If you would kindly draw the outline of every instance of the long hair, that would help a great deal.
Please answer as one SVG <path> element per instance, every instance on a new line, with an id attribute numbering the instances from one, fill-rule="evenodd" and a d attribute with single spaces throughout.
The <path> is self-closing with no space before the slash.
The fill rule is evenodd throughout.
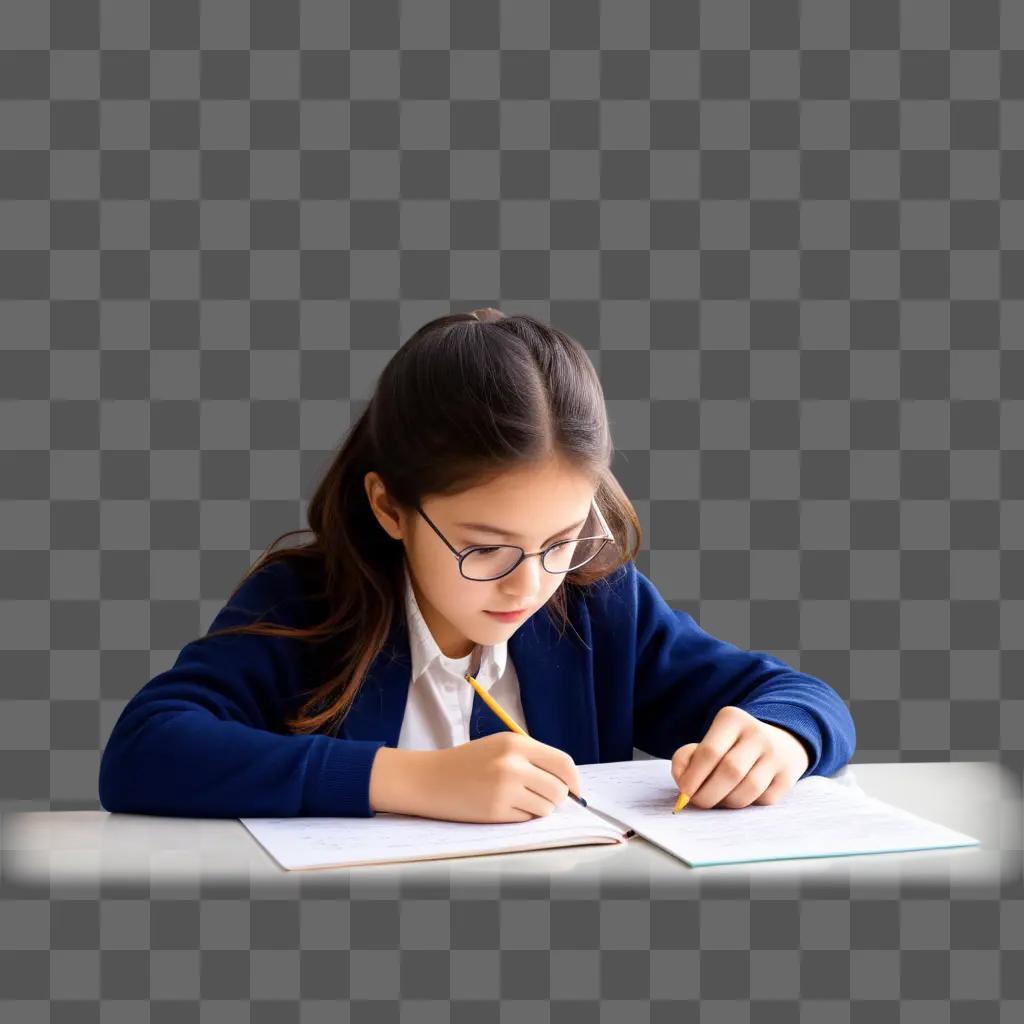
<path id="1" fill-rule="evenodd" d="M 445 315 L 425 323 L 397 350 L 380 375 L 372 397 L 347 434 L 307 506 L 309 528 L 279 534 L 232 591 L 231 598 L 255 572 L 278 560 L 293 559 L 297 568 L 315 571 L 329 613 L 320 623 L 307 629 L 260 621 L 207 633 L 207 637 L 239 633 L 286 637 L 313 643 L 336 642 L 340 655 L 329 678 L 307 691 L 309 698 L 285 724 L 293 734 L 335 730 L 351 706 L 372 662 L 386 643 L 394 615 L 404 615 L 404 545 L 386 533 L 374 516 L 363 482 L 367 471 L 376 470 L 393 502 L 411 511 L 428 495 L 451 495 L 487 481 L 505 470 L 556 456 L 596 481 L 595 500 L 614 538 L 593 561 L 569 573 L 547 603 L 547 610 L 563 631 L 568 621 L 566 587 L 590 587 L 636 556 L 641 544 L 641 527 L 634 507 L 611 472 L 612 446 L 602 388 L 595 369 L 580 342 L 529 314 L 493 317 L 464 314 Z M 308 531 L 314 536 L 305 544 L 274 550 L 283 538 Z"/>

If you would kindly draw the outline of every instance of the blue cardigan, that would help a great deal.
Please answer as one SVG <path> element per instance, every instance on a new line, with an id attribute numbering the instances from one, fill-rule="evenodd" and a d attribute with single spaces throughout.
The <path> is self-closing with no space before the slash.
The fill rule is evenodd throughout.
<path id="1" fill-rule="evenodd" d="M 291 734 L 283 723 L 328 674 L 330 643 L 318 645 L 287 638 L 241 635 L 191 640 L 172 666 L 151 679 L 130 699 L 116 722 L 104 750 L 99 771 L 99 800 L 107 811 L 193 817 L 373 816 L 368 782 L 377 749 L 397 746 L 410 684 L 411 665 L 404 613 L 399 613 L 338 733 Z M 702 739 L 720 707 L 731 704 L 794 733 L 809 750 L 808 774 L 832 775 L 847 763 L 855 748 L 855 726 L 846 704 L 831 686 L 765 653 L 747 651 L 704 632 L 690 615 L 669 606 L 650 580 L 630 561 L 590 588 L 566 587 L 571 626 L 561 635 L 545 606 L 526 619 L 507 642 L 519 680 L 527 733 L 568 753 L 577 765 L 633 759 L 633 748 L 667 759 L 682 745 Z M 259 568 L 215 617 L 210 632 L 266 615 L 266 621 L 308 626 L 327 616 L 322 593 L 312 594 L 321 581 L 289 560 Z M 469 738 L 475 739 L 506 728 L 475 692 Z"/>

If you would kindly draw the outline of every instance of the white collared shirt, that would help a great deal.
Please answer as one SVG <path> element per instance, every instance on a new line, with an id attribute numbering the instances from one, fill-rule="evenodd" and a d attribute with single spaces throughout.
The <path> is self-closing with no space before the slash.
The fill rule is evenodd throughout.
<path id="1" fill-rule="evenodd" d="M 473 675 L 480 684 L 524 730 L 528 731 L 521 702 L 518 678 L 505 641 L 494 645 L 479 645 L 464 658 L 448 658 L 440 649 L 421 613 L 406 566 L 405 573 L 405 603 L 412 667 L 408 698 L 397 747 L 413 749 L 441 749 L 470 742 L 470 721 L 475 691 L 463 674 L 471 672 L 476 656 L 480 656 L 479 671 Z"/>

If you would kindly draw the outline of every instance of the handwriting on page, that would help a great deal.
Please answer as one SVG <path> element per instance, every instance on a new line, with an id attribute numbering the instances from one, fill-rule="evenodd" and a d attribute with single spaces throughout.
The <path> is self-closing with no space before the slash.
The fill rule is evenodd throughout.
<path id="1" fill-rule="evenodd" d="M 620 841 L 622 832 L 567 798 L 550 814 L 523 822 L 491 823 L 454 822 L 413 816 L 380 813 L 372 817 L 242 818 L 241 822 L 281 865 L 288 868 L 416 860 Z"/>
<path id="2" fill-rule="evenodd" d="M 580 766 L 581 785 L 591 805 L 627 823 L 639 834 L 693 865 L 938 848 L 978 844 L 978 840 L 870 797 L 858 789 L 821 776 L 810 776 L 797 782 L 777 803 L 733 809 L 725 807 L 702 809 L 689 805 L 676 815 L 672 813 L 678 790 L 667 758 Z"/>

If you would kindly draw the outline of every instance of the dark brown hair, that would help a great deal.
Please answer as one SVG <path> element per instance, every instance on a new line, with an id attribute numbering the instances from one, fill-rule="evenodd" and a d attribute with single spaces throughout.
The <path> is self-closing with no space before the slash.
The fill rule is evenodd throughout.
<path id="1" fill-rule="evenodd" d="M 640 548 L 642 532 L 634 507 L 611 472 L 612 446 L 603 393 L 596 370 L 579 342 L 529 314 L 508 315 L 489 309 L 472 314 L 445 315 L 425 323 L 401 346 L 382 371 L 370 401 L 348 433 L 308 503 L 308 530 L 291 530 L 275 539 L 237 585 L 231 598 L 256 571 L 285 558 L 318 572 L 329 615 L 310 629 L 259 621 L 208 633 L 207 637 L 239 633 L 286 637 L 314 643 L 337 641 L 341 655 L 333 675 L 315 688 L 296 716 L 284 722 L 294 734 L 328 731 L 338 725 L 355 698 L 370 666 L 387 639 L 394 615 L 403 614 L 403 543 L 388 536 L 373 514 L 363 483 L 367 471 L 377 471 L 392 502 L 413 511 L 427 495 L 450 495 L 483 483 L 507 469 L 558 457 L 596 481 L 595 500 L 614 538 L 595 560 L 570 573 L 548 601 L 548 611 L 563 630 L 568 622 L 566 588 L 592 586 L 632 559 Z M 310 531 L 314 538 L 299 546 L 273 549 L 285 537 Z"/>

